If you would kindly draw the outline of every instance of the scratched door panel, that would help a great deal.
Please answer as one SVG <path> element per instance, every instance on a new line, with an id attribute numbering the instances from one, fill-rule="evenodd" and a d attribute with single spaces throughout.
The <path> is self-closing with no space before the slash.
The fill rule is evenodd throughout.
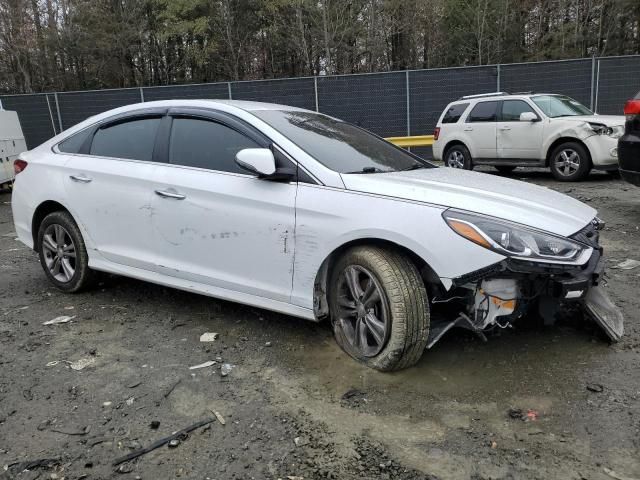
<path id="1" fill-rule="evenodd" d="M 159 259 L 159 268 L 162 273 L 187 280 L 281 301 L 289 301 L 293 274 L 295 206 L 296 184 L 265 181 L 249 175 L 212 171 L 199 168 L 170 165 L 158 166 L 155 189 L 185 198 L 155 196 L 152 211 L 155 248 Z"/>

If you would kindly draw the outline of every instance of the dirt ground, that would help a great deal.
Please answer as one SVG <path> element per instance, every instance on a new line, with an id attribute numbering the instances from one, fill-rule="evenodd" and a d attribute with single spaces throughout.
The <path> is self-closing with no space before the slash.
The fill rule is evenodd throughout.
<path id="1" fill-rule="evenodd" d="M 463 331 L 452 331 L 411 369 L 393 374 L 378 373 L 353 362 L 337 348 L 328 326 L 124 278 L 107 276 L 96 290 L 76 295 L 61 294 L 47 282 L 35 254 L 14 239 L 9 193 L 0 194 L 0 478 L 38 479 L 176 478 L 223 479 L 640 479 L 640 268 L 625 270 L 611 268 L 628 258 L 640 260 L 640 190 L 603 174 L 592 174 L 587 182 L 559 185 L 548 173 L 515 171 L 511 177 L 549 186 L 595 206 L 607 224 L 602 236 L 608 267 L 608 292 L 626 314 L 626 335 L 619 344 L 610 346 L 594 325 L 576 320 L 545 327 L 533 317 L 490 337 L 487 343 Z M 166 445 L 116 468 L 114 460 L 208 417 L 216 411 L 224 418 L 194 431 L 173 448 Z M 62 315 L 74 316 L 69 323 L 44 327 L 43 322 Z M 199 336 L 206 331 L 220 334 L 214 343 L 200 343 Z M 211 367 L 189 370 L 193 366 L 210 360 L 218 362 Z M 220 375 L 224 361 L 234 366 L 227 376 Z"/>

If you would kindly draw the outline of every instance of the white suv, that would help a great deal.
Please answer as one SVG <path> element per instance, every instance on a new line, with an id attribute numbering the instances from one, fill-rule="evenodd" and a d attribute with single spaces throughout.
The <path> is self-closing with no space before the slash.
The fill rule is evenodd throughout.
<path id="1" fill-rule="evenodd" d="M 562 95 L 548 94 L 510 94 L 500 92 L 488 94 L 466 96 L 448 105 L 439 119 L 434 133 L 433 156 L 435 160 L 443 160 L 447 167 L 471 169 L 476 165 L 493 165 L 501 172 L 509 172 L 519 166 L 550 167 L 552 173 L 559 181 L 575 181 L 584 178 L 592 168 L 616 172 L 618 167 L 617 140 L 624 132 L 625 116 L 605 116 L 595 114 L 574 99 Z"/>

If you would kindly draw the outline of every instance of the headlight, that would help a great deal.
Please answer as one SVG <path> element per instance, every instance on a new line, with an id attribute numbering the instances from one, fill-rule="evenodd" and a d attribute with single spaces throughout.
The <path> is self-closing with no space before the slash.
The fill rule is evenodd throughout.
<path id="1" fill-rule="evenodd" d="M 606 135 L 616 139 L 621 137 L 624 133 L 624 126 L 618 126 L 610 127 L 603 124 L 598 123 L 588 122 L 589 127 L 597 134 L 602 135 Z"/>
<path id="2" fill-rule="evenodd" d="M 585 245 L 565 238 L 499 219 L 466 213 L 450 209 L 444 212 L 443 216 L 448 225 L 457 233 L 463 237 L 479 245 L 503 255 L 520 259 L 549 263 L 559 263 L 582 264 L 589 258 L 592 248 Z"/>

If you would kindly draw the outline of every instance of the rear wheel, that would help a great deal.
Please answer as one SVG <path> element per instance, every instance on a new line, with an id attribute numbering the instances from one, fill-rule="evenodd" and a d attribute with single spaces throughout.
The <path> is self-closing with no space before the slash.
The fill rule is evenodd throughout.
<path id="1" fill-rule="evenodd" d="M 46 275 L 53 284 L 61 290 L 70 293 L 79 291 L 91 285 L 95 277 L 95 272 L 89 269 L 87 251 L 80 230 L 69 213 L 64 211 L 57 211 L 46 216 L 42 222 L 38 231 L 37 245 L 40 261 Z"/>
<path id="2" fill-rule="evenodd" d="M 577 181 L 582 179 L 587 176 L 591 169 L 591 160 L 587 151 L 581 144 L 574 142 L 567 142 L 556 147 L 551 154 L 550 165 L 551 172 L 556 179 L 560 181 Z"/>
<path id="3" fill-rule="evenodd" d="M 497 165 L 495 166 L 494 166 L 498 172 L 505 174 L 510 173 L 514 171 L 516 167 L 515 166 Z"/>
<path id="4" fill-rule="evenodd" d="M 463 144 L 456 144 L 446 150 L 444 157 L 444 162 L 446 167 L 469 170 L 473 170 L 473 162 L 469 151 Z"/>
<path id="5" fill-rule="evenodd" d="M 329 290 L 331 318 L 336 341 L 346 353 L 372 368 L 384 371 L 390 371 L 409 367 L 419 360 L 426 346 L 429 329 L 429 310 L 426 289 L 415 265 L 405 255 L 375 247 L 361 246 L 347 251 L 336 263 L 332 271 Z"/>

